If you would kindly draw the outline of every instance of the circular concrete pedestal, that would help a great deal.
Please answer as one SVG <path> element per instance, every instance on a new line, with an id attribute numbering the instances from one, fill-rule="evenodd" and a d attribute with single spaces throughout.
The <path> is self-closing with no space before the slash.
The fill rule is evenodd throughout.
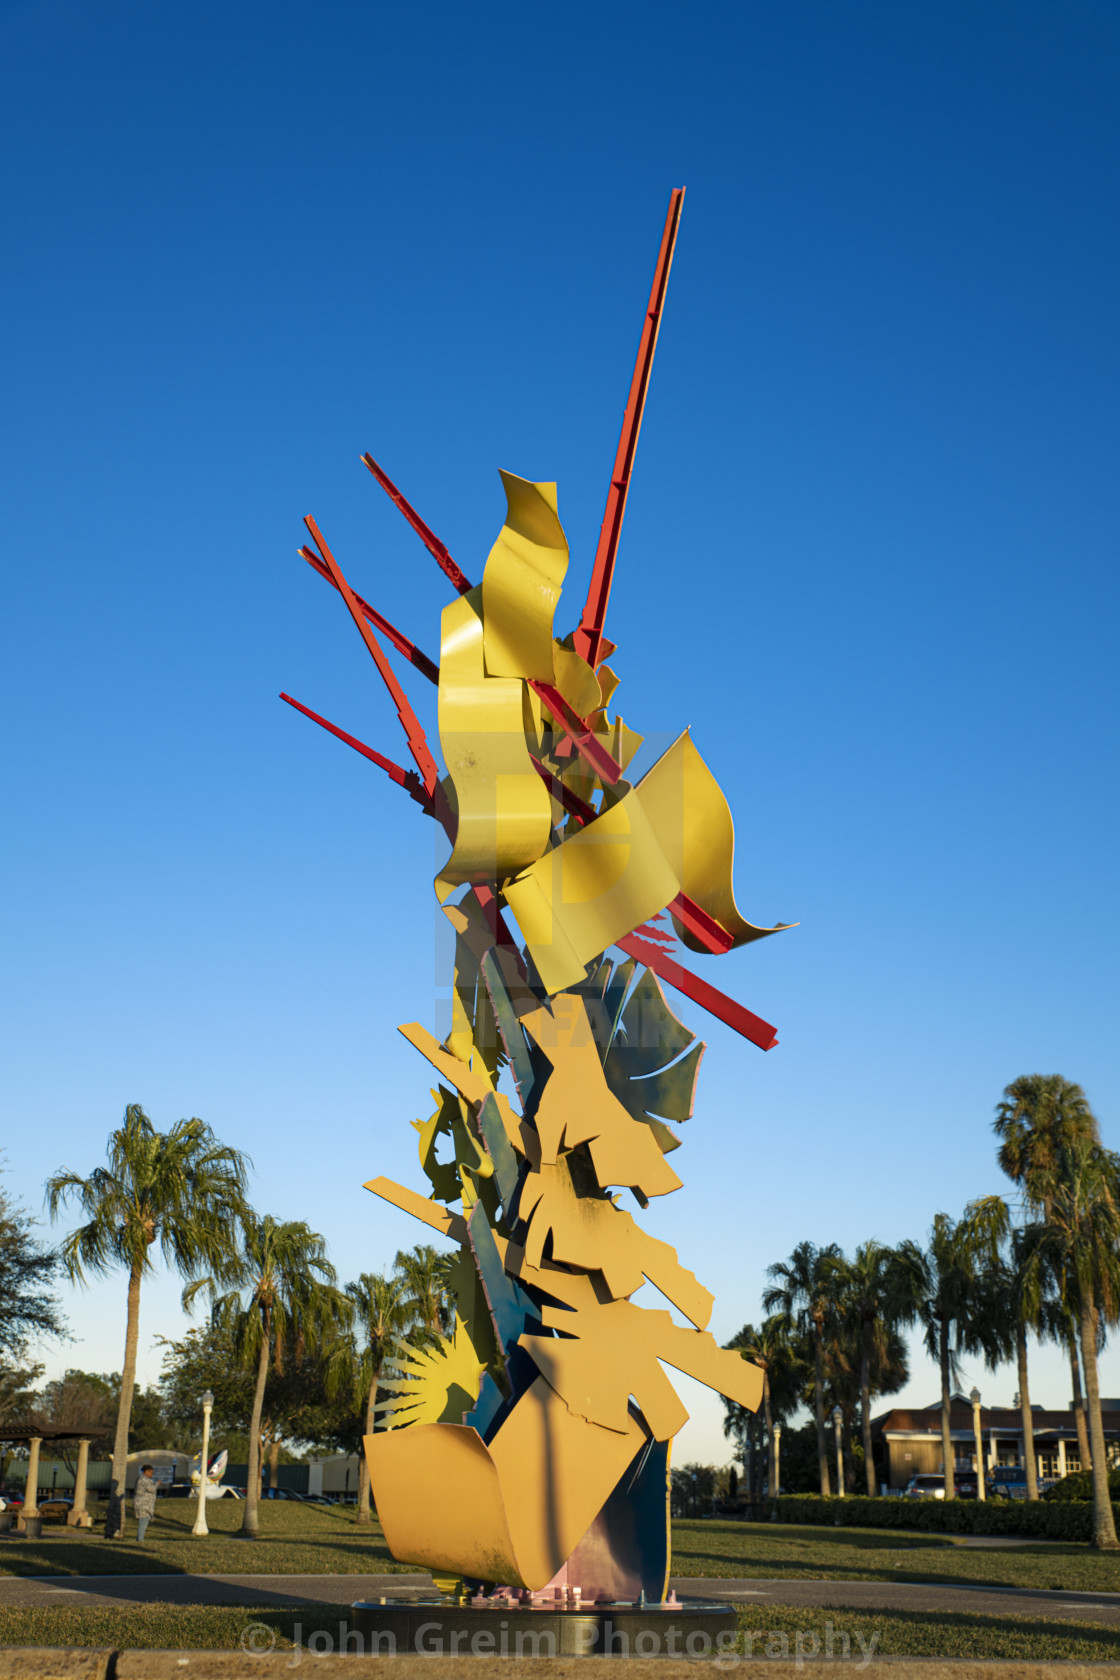
<path id="1" fill-rule="evenodd" d="M 579 1606 L 492 1600 L 484 1605 L 461 1605 L 443 1597 L 403 1598 L 355 1602 L 352 1607 L 354 1629 L 365 1653 L 391 1655 L 418 1654 L 455 1656 L 566 1657 L 578 1656 L 707 1657 L 733 1652 L 738 1620 L 732 1605 L 690 1598 L 665 1604 L 593 1603 Z"/>

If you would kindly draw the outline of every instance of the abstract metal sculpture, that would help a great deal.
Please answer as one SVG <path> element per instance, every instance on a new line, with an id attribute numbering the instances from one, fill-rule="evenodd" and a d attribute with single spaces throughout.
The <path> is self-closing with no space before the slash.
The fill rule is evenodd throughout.
<path id="1" fill-rule="evenodd" d="M 553 626 L 569 559 L 554 486 L 502 473 L 508 512 L 475 587 L 370 455 L 363 461 L 416 531 L 458 593 L 443 610 L 439 666 L 353 591 L 313 520 L 302 555 L 341 595 L 394 701 L 416 769 L 406 770 L 286 695 L 282 697 L 385 770 L 446 832 L 452 848 L 434 887 L 455 935 L 451 1030 L 441 1044 L 417 1022 L 399 1028 L 436 1072 L 431 1117 L 414 1122 L 428 1195 L 376 1177 L 366 1187 L 460 1246 L 449 1269 L 455 1328 L 401 1347 L 379 1408 L 381 1428 L 364 1442 L 378 1513 L 394 1557 L 428 1567 L 462 1595 L 503 1585 L 512 1600 L 565 1586 L 592 1600 L 661 1602 L 669 1574 L 667 1491 L 670 1442 L 688 1416 L 661 1365 L 682 1370 L 750 1409 L 760 1400 L 761 1373 L 706 1332 L 713 1296 L 618 1203 L 627 1191 L 640 1208 L 681 1185 L 667 1158 L 681 1143 L 670 1126 L 690 1119 L 703 1046 L 670 1010 L 659 982 L 669 983 L 765 1050 L 776 1042 L 775 1029 L 677 963 L 659 921 L 664 911 L 690 950 L 719 954 L 775 931 L 743 920 L 732 892 L 733 827 L 728 805 L 687 731 L 633 784 L 625 773 L 643 739 L 609 710 L 618 683 L 604 626 L 625 505 L 683 200 L 683 188 L 672 193 L 587 599 L 577 630 L 558 641 Z M 437 686 L 441 770 L 378 637 Z M 648 1278 L 688 1322 L 631 1300 Z"/>

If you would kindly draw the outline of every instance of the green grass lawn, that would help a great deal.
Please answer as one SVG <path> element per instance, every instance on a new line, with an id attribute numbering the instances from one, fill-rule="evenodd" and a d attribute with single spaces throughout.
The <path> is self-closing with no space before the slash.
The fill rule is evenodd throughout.
<path id="1" fill-rule="evenodd" d="M 165 1573 L 240 1574 L 247 1573 L 306 1574 L 401 1572 L 411 1567 L 397 1563 L 389 1554 L 379 1525 L 358 1529 L 353 1507 L 331 1507 L 264 1501 L 260 1509 L 260 1539 L 242 1539 L 238 1534 L 244 1510 L 243 1502 L 229 1499 L 208 1502 L 208 1538 L 195 1538 L 191 1533 L 198 1506 L 191 1500 L 159 1500 L 144 1546 L 137 1543 L 135 1521 L 129 1511 L 125 1540 L 107 1541 L 99 1527 L 85 1532 L 45 1525 L 42 1541 L 11 1540 L 0 1543 L 0 1576 Z M 93 1509 L 103 1516 L 104 1505 Z"/>
<path id="2" fill-rule="evenodd" d="M 673 1524 L 673 1573 L 680 1576 L 916 1580 L 947 1584 L 982 1584 L 1080 1591 L 1120 1591 L 1120 1555 L 1095 1553 L 1084 1544 L 1043 1542 L 1027 1546 L 975 1548 L 962 1545 L 958 1537 L 885 1530 L 680 1520 Z M 236 1535 L 244 1507 L 233 1500 L 212 1501 L 208 1512 L 209 1538 L 197 1540 L 190 1532 L 196 1510 L 192 1501 L 161 1501 L 144 1546 L 136 1544 L 134 1519 L 129 1518 L 129 1539 L 108 1542 L 99 1531 L 47 1530 L 41 1542 L 11 1540 L 0 1543 L 0 1575 L 168 1573 L 358 1574 L 408 1571 L 390 1556 L 379 1525 L 363 1531 L 356 1526 L 353 1509 L 266 1502 L 261 1506 L 261 1538 L 251 1542 Z"/>
<path id="3" fill-rule="evenodd" d="M 1114 1662 L 1120 1642 L 1116 1628 L 1092 1623 L 961 1614 L 900 1613 L 887 1615 L 861 1611 L 752 1606 L 739 1612 L 740 1650 L 757 1658 L 824 1655 L 830 1641 L 833 1655 L 843 1656 L 845 1636 L 853 1664 L 861 1663 L 865 1655 Z M 155 1605 L 124 1607 L 0 1609 L 0 1646 L 88 1646 L 122 1650 L 159 1649 L 291 1650 L 297 1640 L 303 1646 L 317 1633 L 330 1639 L 327 1649 L 338 1649 L 350 1629 L 345 1606 L 279 1609 Z"/>
<path id="4" fill-rule="evenodd" d="M 775 1607 L 751 1608 L 740 1611 L 740 1651 L 753 1657 L 788 1658 L 823 1656 L 830 1647 L 835 1656 L 843 1656 L 845 1634 L 852 1663 L 858 1665 L 865 1656 L 959 1658 L 998 1660 L 1115 1662 L 1120 1651 L 1120 1631 L 1112 1625 L 966 1613 L 893 1612 Z"/>
<path id="5" fill-rule="evenodd" d="M 828 1527 L 678 1520 L 674 1525 L 673 1572 L 680 1576 L 803 1577 L 840 1580 L 881 1579 L 1120 1592 L 1120 1559 L 1065 1542 L 992 1549 L 964 1547 L 956 1537 Z M 255 1543 L 237 1538 L 243 1507 L 232 1501 L 213 1502 L 208 1512 L 211 1537 L 197 1541 L 190 1533 L 196 1510 L 190 1501 L 160 1503 L 145 1546 L 137 1546 L 133 1519 L 125 1542 L 109 1542 L 97 1531 L 50 1530 L 42 1542 L 8 1541 L 0 1544 L 0 1574 L 251 1573 L 356 1574 L 406 1570 L 389 1556 L 380 1527 L 359 1531 L 351 1509 L 265 1503 L 261 1510 L 262 1537 Z M 837 1651 L 846 1633 L 855 1661 L 871 1648 L 878 1655 L 1040 1660 L 1114 1661 L 1120 1651 L 1120 1629 L 1088 1621 L 956 1613 L 864 1611 L 749 1605 L 739 1611 L 740 1632 L 756 1657 L 812 1657 L 831 1634 Z M 237 1649 L 248 1627 L 260 1629 L 254 1637 L 285 1650 L 319 1632 L 336 1644 L 349 1625 L 345 1605 L 276 1609 L 153 1604 L 136 1606 L 0 1608 L 0 1645 L 97 1646 L 116 1648 Z"/>
<path id="6" fill-rule="evenodd" d="M 967 1584 L 1101 1592 L 1120 1592 L 1120 1554 L 1094 1552 L 1086 1543 L 1040 1542 L 1036 1545 L 983 1548 L 961 1545 L 962 1537 L 883 1530 L 733 1522 L 677 1520 L 673 1525 L 673 1574 L 683 1576 L 921 1581 L 946 1585 Z"/>

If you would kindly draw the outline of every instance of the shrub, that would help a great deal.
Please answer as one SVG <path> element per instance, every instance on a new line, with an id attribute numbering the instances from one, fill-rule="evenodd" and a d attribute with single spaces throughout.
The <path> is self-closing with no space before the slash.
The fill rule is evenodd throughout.
<path id="1" fill-rule="evenodd" d="M 804 1495 L 780 1497 L 777 1501 L 778 1521 L 819 1525 L 839 1522 L 844 1526 L 894 1528 L 947 1533 L 1010 1534 L 1065 1541 L 1089 1541 L 1092 1532 L 1091 1507 L 1087 1502 L 1068 1500 L 1063 1503 L 997 1501 L 878 1498 Z M 1113 1508 L 1120 1524 L 1120 1505 Z"/>
<path id="2" fill-rule="evenodd" d="M 1041 1496 L 1048 1501 L 1058 1503 L 1090 1501 L 1092 1497 L 1092 1479 L 1090 1471 L 1081 1471 L 1067 1475 Z M 1120 1467 L 1109 1472 L 1110 1496 L 1114 1503 L 1120 1502 Z"/>

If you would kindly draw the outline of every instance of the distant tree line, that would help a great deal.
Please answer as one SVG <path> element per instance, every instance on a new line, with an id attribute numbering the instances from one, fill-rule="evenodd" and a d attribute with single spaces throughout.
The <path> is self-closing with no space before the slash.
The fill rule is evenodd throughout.
<path id="1" fill-rule="evenodd" d="M 1007 1085 L 994 1120 L 999 1165 L 1014 1185 L 1013 1197 L 985 1196 L 970 1203 L 958 1220 L 939 1212 L 923 1245 L 909 1239 L 892 1248 L 870 1239 L 848 1257 L 838 1246 L 801 1242 L 787 1259 L 770 1266 L 761 1325 L 746 1324 L 730 1344 L 764 1371 L 763 1403 L 755 1415 L 725 1400 L 725 1430 L 738 1444 L 754 1492 L 760 1492 L 764 1466 L 778 1461 L 781 1484 L 792 1491 L 832 1492 L 831 1413 L 840 1411 L 846 1492 L 861 1474 L 869 1496 L 876 1492 L 870 1425 L 872 1402 L 899 1391 L 909 1377 L 903 1332 L 916 1325 L 940 1375 L 944 1496 L 955 1497 L 955 1454 L 950 1431 L 950 1405 L 963 1357 L 980 1357 L 990 1369 L 1013 1360 L 1017 1368 L 1028 1500 L 1038 1498 L 1028 1367 L 1028 1335 L 1057 1342 L 1068 1355 L 1082 1466 L 1092 1472 L 1094 1545 L 1116 1547 L 1099 1392 L 1098 1358 L 1108 1330 L 1120 1322 L 1120 1157 L 1102 1145 L 1099 1127 L 1081 1087 L 1057 1075 L 1028 1075 Z M 804 1406 L 813 1414 L 810 1424 L 775 1441 L 775 1428 Z"/>
<path id="2" fill-rule="evenodd" d="M 109 1429 L 112 1441 L 92 1450 L 113 1457 L 106 1533 L 120 1535 L 128 1452 L 156 1446 L 196 1451 L 203 1391 L 214 1392 L 213 1429 L 232 1455 L 243 1451 L 248 1473 L 242 1533 L 257 1535 L 262 1468 L 267 1461 L 274 1484 L 279 1463 L 295 1447 L 360 1453 L 361 1436 L 372 1429 L 381 1372 L 397 1338 L 410 1333 L 426 1336 L 450 1325 L 446 1257 L 426 1245 L 398 1254 L 391 1274 L 367 1273 L 341 1288 L 322 1237 L 303 1223 L 257 1214 L 247 1202 L 248 1157 L 221 1142 L 199 1118 L 181 1121 L 161 1134 L 139 1105 L 128 1105 L 122 1125 L 108 1138 L 107 1162 L 86 1176 L 64 1168 L 46 1184 L 52 1219 L 73 1202 L 84 1218 L 54 1252 L 37 1240 L 26 1212 L 0 1194 L 0 1415 L 56 1427 Z M 127 1278 L 123 1371 L 104 1375 L 73 1369 L 41 1386 L 42 1366 L 25 1361 L 31 1343 L 45 1335 L 66 1336 L 53 1286 L 63 1273 L 76 1283 L 121 1270 Z M 183 1307 L 208 1302 L 208 1320 L 177 1342 L 165 1338 L 161 1382 L 144 1390 L 135 1382 L 142 1290 L 158 1256 L 184 1279 Z M 371 1521 L 369 1485 L 362 1456 L 358 1522 Z"/>
<path id="3" fill-rule="evenodd" d="M 214 1391 L 214 1435 L 249 1465 L 242 1533 L 256 1535 L 262 1466 L 275 1482 L 279 1462 L 297 1447 L 354 1452 L 374 1427 L 381 1376 L 398 1337 L 432 1337 L 451 1328 L 447 1257 L 426 1245 L 399 1254 L 390 1273 L 367 1273 L 341 1287 L 322 1238 L 304 1223 L 257 1214 L 247 1203 L 248 1159 L 195 1117 L 160 1133 L 139 1105 L 130 1105 L 107 1145 L 107 1162 L 85 1177 L 64 1168 L 47 1182 L 52 1219 L 73 1202 L 84 1219 L 54 1252 L 36 1237 L 33 1220 L 0 1188 L 0 1416 L 39 1417 L 58 1426 L 99 1419 L 112 1430 L 112 1486 L 107 1533 L 120 1534 L 128 1451 L 159 1445 L 191 1450 L 197 1439 L 200 1394 Z M 1105 1148 L 1083 1090 L 1058 1075 L 1029 1075 L 1007 1086 L 995 1118 L 999 1164 L 1014 1185 L 1014 1198 L 980 1197 L 957 1220 L 939 1212 L 924 1244 L 866 1241 L 850 1255 L 806 1240 L 770 1268 L 760 1324 L 746 1324 L 730 1344 L 763 1370 L 762 1405 L 754 1414 L 726 1401 L 725 1432 L 736 1441 L 755 1494 L 775 1459 L 775 1428 L 808 1406 L 811 1423 L 782 1436 L 781 1483 L 831 1492 L 830 1413 L 839 1409 L 846 1487 L 876 1492 L 870 1425 L 872 1402 L 899 1391 L 909 1378 L 905 1332 L 916 1325 L 940 1374 L 945 1497 L 955 1497 L 949 1406 L 963 1356 L 1017 1363 L 1029 1499 L 1037 1497 L 1029 1391 L 1028 1334 L 1058 1341 L 1068 1354 L 1083 1467 L 1092 1473 L 1095 1544 L 1117 1545 L 1108 1487 L 1097 1361 L 1108 1330 L 1120 1322 L 1120 1157 Z M 122 1373 L 71 1372 L 45 1386 L 28 1350 L 45 1336 L 65 1336 L 54 1286 L 63 1272 L 74 1282 L 116 1271 L 127 1276 L 125 1352 Z M 142 1289 L 157 1255 L 183 1278 L 185 1308 L 208 1302 L 208 1321 L 178 1341 L 165 1341 L 161 1384 L 142 1391 L 135 1380 Z M 674 1502 L 698 1498 L 699 1466 L 674 1477 Z M 362 1454 L 357 1521 L 370 1522 L 370 1493 Z"/>

